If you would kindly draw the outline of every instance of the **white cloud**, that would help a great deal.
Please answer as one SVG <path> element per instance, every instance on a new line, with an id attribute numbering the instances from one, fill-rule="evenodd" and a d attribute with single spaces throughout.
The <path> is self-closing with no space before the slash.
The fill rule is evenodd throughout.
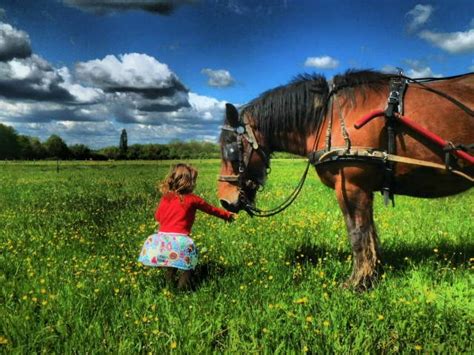
<path id="1" fill-rule="evenodd" d="M 75 82 L 67 67 L 62 67 L 57 71 L 63 80 L 59 85 L 70 93 L 74 97 L 76 102 L 81 103 L 94 103 L 105 100 L 105 96 L 104 91 L 98 88 L 86 87 L 81 85 Z"/>
<path id="2" fill-rule="evenodd" d="M 189 106 L 184 106 L 174 110 L 143 110 L 140 106 L 142 102 L 140 98 L 133 97 L 126 93 L 121 93 L 116 96 L 113 103 L 109 104 L 110 109 L 117 121 L 124 123 L 133 123 L 149 125 L 159 125 L 174 124 L 179 126 L 200 125 L 204 125 L 222 121 L 224 116 L 225 102 L 217 100 L 213 98 L 192 93 L 188 95 Z"/>
<path id="3" fill-rule="evenodd" d="M 201 117 L 207 121 L 211 120 L 216 121 L 222 121 L 224 116 L 226 102 L 217 100 L 217 99 L 205 96 L 199 95 L 195 93 L 189 93 L 189 101 L 193 110 L 198 113 L 200 117 Z"/>
<path id="4" fill-rule="evenodd" d="M 407 27 L 408 31 L 412 32 L 419 28 L 428 21 L 434 10 L 433 6 L 427 5 L 418 4 L 405 15 L 411 19 Z"/>
<path id="5" fill-rule="evenodd" d="M 416 60 L 412 60 L 408 59 L 409 60 L 405 60 L 406 63 L 410 68 L 406 73 L 407 76 L 412 78 L 433 77 L 443 77 L 443 75 L 442 74 L 434 73 L 431 68 L 431 67 L 420 61 Z"/>
<path id="6" fill-rule="evenodd" d="M 48 122 L 65 120 L 74 121 L 90 122 L 97 121 L 103 121 L 110 117 L 110 113 L 107 105 L 102 104 L 86 105 L 74 105 L 44 101 L 34 101 L 32 100 L 22 101 L 15 99 L 0 99 L 0 121 L 11 122 Z"/>
<path id="7" fill-rule="evenodd" d="M 65 140 L 68 145 L 79 144 L 85 144 L 92 148 L 98 148 L 111 145 L 117 145 L 120 134 L 121 128 L 110 121 L 98 122 L 55 121 L 50 122 L 16 123 L 13 126 L 22 134 L 37 137 L 44 141 L 53 134 L 59 135 Z"/>
<path id="8" fill-rule="evenodd" d="M 336 68 L 339 64 L 339 61 L 329 56 L 323 56 L 319 57 L 308 57 L 306 60 L 304 65 L 307 67 L 313 67 L 321 69 L 332 69 Z"/>
<path id="9" fill-rule="evenodd" d="M 118 59 L 115 55 L 108 55 L 102 59 L 97 59 L 85 62 L 80 62 L 76 64 L 75 73 L 79 79 L 102 88 L 106 88 L 130 87 L 139 89 L 150 88 L 164 88 L 173 86 L 173 81 L 177 77 L 166 64 L 161 63 L 153 57 L 143 54 L 133 53 L 119 55 Z"/>
<path id="10" fill-rule="evenodd" d="M 412 69 L 414 68 L 409 69 L 406 74 L 407 76 L 413 78 L 432 77 L 440 77 L 444 76 L 440 74 L 435 74 L 430 67 L 423 67 L 425 68 L 416 69 Z"/>
<path id="11" fill-rule="evenodd" d="M 60 101 L 74 101 L 73 97 L 66 89 L 60 86 L 64 80 L 54 68 L 44 59 L 36 55 L 23 59 L 14 59 L 7 62 L 0 62 L 0 95 L 9 98 L 16 98 L 21 100 Z"/>
<path id="12" fill-rule="evenodd" d="M 427 31 L 423 31 L 419 34 L 420 38 L 421 38 L 429 42 L 435 46 L 440 48 L 452 54 L 465 53 L 474 51 L 474 29 L 471 29 L 465 32 L 439 33 L 434 32 L 426 30 Z"/>
<path id="13" fill-rule="evenodd" d="M 383 73 L 394 74 L 398 73 L 399 71 L 400 70 L 396 67 L 391 65 L 386 65 L 382 67 L 381 70 Z"/>
<path id="14" fill-rule="evenodd" d="M 29 36 L 26 32 L 13 28 L 12 26 L 6 23 L 0 22 L 0 61 L 6 61 L 10 60 L 14 58 L 24 58 L 29 57 L 32 53 L 31 48 L 31 44 Z"/>
<path id="15" fill-rule="evenodd" d="M 196 94 L 191 92 L 190 94 L 189 92 L 189 100 L 194 110 L 200 111 L 219 110 L 223 110 L 225 107 L 225 103 L 224 101 L 220 101 L 214 98 L 209 97 Z"/>
<path id="16" fill-rule="evenodd" d="M 227 87 L 232 86 L 235 82 L 235 81 L 229 71 L 222 69 L 217 70 L 213 70 L 208 68 L 201 69 L 201 73 L 208 76 L 208 84 L 209 86 L 218 87 Z"/>

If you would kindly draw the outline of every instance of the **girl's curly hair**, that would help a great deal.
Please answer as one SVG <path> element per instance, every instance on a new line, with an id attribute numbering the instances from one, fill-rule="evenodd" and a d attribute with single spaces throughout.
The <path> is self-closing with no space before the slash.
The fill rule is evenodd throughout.
<path id="1" fill-rule="evenodd" d="M 163 195 L 169 192 L 173 192 L 181 196 L 190 193 L 194 190 L 198 173 L 196 169 L 191 166 L 187 164 L 180 163 L 171 167 L 170 171 L 166 178 L 163 180 L 159 186 L 159 190 Z"/>

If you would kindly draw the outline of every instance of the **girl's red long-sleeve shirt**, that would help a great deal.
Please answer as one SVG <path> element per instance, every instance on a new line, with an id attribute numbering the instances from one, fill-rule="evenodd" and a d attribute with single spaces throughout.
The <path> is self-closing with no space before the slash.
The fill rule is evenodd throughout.
<path id="1" fill-rule="evenodd" d="M 155 219 L 160 223 L 159 231 L 164 232 L 178 233 L 185 234 L 189 234 L 195 219 L 196 210 L 200 210 L 206 213 L 220 218 L 226 220 L 230 220 L 232 215 L 230 212 L 213 206 L 195 194 L 189 194 L 183 195 L 181 199 L 176 193 L 169 192 L 163 196 L 159 204 L 155 213 Z"/>

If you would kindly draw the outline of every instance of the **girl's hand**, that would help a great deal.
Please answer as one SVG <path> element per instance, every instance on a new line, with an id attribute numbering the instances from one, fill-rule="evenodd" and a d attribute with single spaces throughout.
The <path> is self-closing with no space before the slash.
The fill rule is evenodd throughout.
<path id="1" fill-rule="evenodd" d="M 230 221 L 230 223 L 235 221 L 237 219 L 238 215 L 239 214 L 233 213 L 232 212 L 228 221 L 229 223 Z"/>

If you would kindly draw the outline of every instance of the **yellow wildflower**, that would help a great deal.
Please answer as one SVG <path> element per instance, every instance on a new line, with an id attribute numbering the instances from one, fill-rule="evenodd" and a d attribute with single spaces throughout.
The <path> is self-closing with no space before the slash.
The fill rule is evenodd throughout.
<path id="1" fill-rule="evenodd" d="M 304 304 L 308 303 L 308 297 L 303 297 L 298 299 L 297 299 L 293 302 L 296 304 Z"/>

